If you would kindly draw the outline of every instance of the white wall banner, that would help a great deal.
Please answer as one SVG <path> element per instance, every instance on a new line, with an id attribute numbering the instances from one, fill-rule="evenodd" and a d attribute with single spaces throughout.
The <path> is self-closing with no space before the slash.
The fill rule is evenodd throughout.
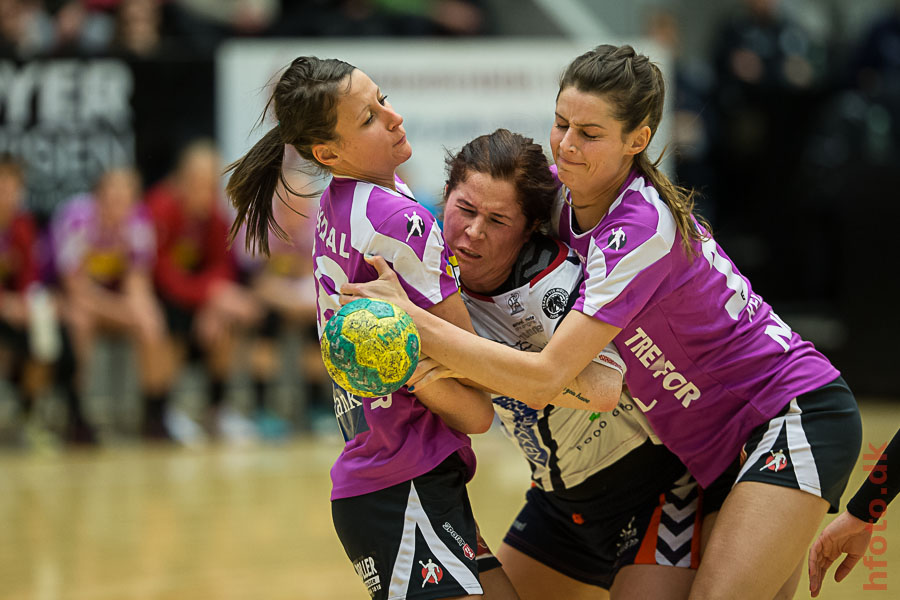
<path id="1" fill-rule="evenodd" d="M 404 125 L 414 156 L 398 170 L 421 202 L 431 206 L 440 196 L 444 180 L 444 159 L 448 150 L 454 152 L 471 139 L 501 127 L 535 138 L 549 155 L 549 140 L 560 73 L 573 58 L 591 47 L 558 40 L 389 40 L 308 40 L 234 41 L 223 45 L 217 57 L 217 136 L 227 162 L 239 157 L 275 123 L 272 116 L 258 128 L 253 128 L 282 70 L 297 56 L 306 55 L 342 59 L 365 71 L 389 98 L 392 105 L 404 118 Z M 657 46 L 643 40 L 631 40 L 632 45 L 658 63 L 666 74 L 668 70 L 668 56 Z M 666 118 L 654 142 L 653 157 L 662 149 L 668 137 Z"/>

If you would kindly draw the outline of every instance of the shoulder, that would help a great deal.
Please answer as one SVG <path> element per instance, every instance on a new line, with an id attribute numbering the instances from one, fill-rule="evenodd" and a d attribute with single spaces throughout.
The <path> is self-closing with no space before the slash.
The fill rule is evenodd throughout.
<path id="1" fill-rule="evenodd" d="M 559 241 L 543 234 L 534 234 L 523 247 L 513 267 L 512 271 L 505 287 L 509 289 L 515 289 L 527 283 L 533 284 L 542 279 L 565 262 L 570 253 L 569 248 Z"/>
<path id="2" fill-rule="evenodd" d="M 62 205 L 59 210 L 54 219 L 56 224 L 68 227 L 77 227 L 85 224 L 93 219 L 95 214 L 95 206 L 90 196 L 86 194 L 82 194 L 72 198 Z"/>
<path id="3" fill-rule="evenodd" d="M 670 246 L 674 244 L 677 231 L 674 219 L 668 207 L 660 197 L 656 189 L 640 176 L 636 176 L 627 186 L 613 204 L 592 234 L 597 246 L 603 249 L 621 250 L 635 248 L 654 238 L 660 244 Z"/>
<path id="4" fill-rule="evenodd" d="M 429 209 L 410 198 L 400 194 L 396 194 L 376 186 L 367 209 L 367 216 L 377 231 L 390 236 L 392 231 L 408 240 L 411 237 L 427 237 L 432 228 L 436 227 L 437 222 Z"/>

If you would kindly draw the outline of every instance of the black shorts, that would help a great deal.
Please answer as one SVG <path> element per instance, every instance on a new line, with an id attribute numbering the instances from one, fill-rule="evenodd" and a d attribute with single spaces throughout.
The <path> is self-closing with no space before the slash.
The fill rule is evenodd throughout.
<path id="1" fill-rule="evenodd" d="M 732 464 L 704 493 L 705 513 L 718 510 L 732 487 L 741 481 L 754 481 L 802 490 L 827 500 L 830 505 L 829 512 L 836 513 L 862 444 L 861 422 L 857 402 L 843 378 L 839 377 L 830 383 L 793 399 L 773 418 L 753 430 L 740 455 Z"/>
<path id="2" fill-rule="evenodd" d="M 631 564 L 654 564 L 691 568 L 698 568 L 700 539 L 699 488 L 682 463 L 666 447 L 654 445 L 648 441 L 568 493 L 550 493 L 533 486 L 526 494 L 526 504 L 516 518 L 504 539 L 506 544 L 559 572 L 581 582 L 609 589 L 620 569 Z"/>
<path id="3" fill-rule="evenodd" d="M 373 598 L 383 600 L 448 598 L 483 593 L 479 580 L 476 554 L 478 547 L 476 527 L 466 489 L 467 467 L 455 452 L 433 470 L 412 480 L 373 493 L 332 501 L 332 512 L 335 529 L 353 566 Z"/>

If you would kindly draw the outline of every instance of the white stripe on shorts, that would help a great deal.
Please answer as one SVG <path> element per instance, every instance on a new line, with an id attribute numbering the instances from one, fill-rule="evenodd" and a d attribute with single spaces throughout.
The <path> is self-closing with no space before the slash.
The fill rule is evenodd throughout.
<path id="1" fill-rule="evenodd" d="M 793 462 L 794 472 L 800 489 L 817 496 L 821 497 L 821 488 L 818 473 L 810 446 L 802 426 L 801 417 L 802 411 L 799 407 L 796 398 L 791 400 L 788 411 L 783 415 L 770 420 L 768 428 L 758 445 L 747 459 L 736 479 L 735 483 L 739 482 L 749 468 L 760 460 L 764 454 L 772 450 L 782 428 L 786 427 L 788 450 L 790 458 Z"/>
<path id="2" fill-rule="evenodd" d="M 794 470 L 800 489 L 817 496 L 822 496 L 820 481 L 814 458 L 801 421 L 801 411 L 795 399 L 791 401 L 789 412 L 785 416 L 788 443 L 791 459 L 794 464 Z"/>
<path id="3" fill-rule="evenodd" d="M 388 594 L 390 600 L 405 599 L 414 566 L 415 544 L 415 532 L 416 526 L 420 530 L 429 548 L 442 568 L 447 570 L 469 595 L 484 594 L 477 578 L 441 540 L 433 528 L 421 504 L 414 483 L 410 481 L 410 490 L 401 542 L 395 562 Z"/>

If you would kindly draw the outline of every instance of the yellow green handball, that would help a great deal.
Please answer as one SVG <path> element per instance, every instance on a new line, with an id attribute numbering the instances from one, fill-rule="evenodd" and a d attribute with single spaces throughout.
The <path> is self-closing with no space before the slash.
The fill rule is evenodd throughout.
<path id="1" fill-rule="evenodd" d="M 420 339 L 414 322 L 404 310 L 390 302 L 374 299 L 358 299 L 345 305 L 329 319 L 324 328 L 321 343 L 322 357 L 328 373 L 338 386 L 355 395 L 366 397 L 378 397 L 392 393 L 404 385 L 412 375 L 418 363 L 420 346 Z"/>

